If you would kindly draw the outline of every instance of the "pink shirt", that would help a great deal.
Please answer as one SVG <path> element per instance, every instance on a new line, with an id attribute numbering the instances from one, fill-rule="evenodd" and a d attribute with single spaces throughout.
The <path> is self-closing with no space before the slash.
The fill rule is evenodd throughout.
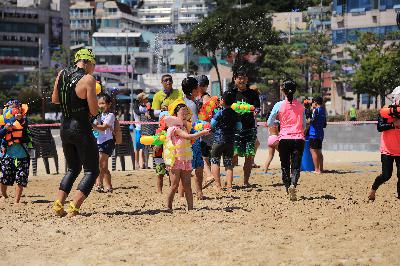
<path id="1" fill-rule="evenodd" d="M 400 156 L 400 129 L 391 129 L 389 130 L 383 131 L 381 135 L 381 141 L 380 152 L 387 155 L 394 156 Z"/>
<path id="2" fill-rule="evenodd" d="M 284 100 L 276 104 L 277 113 L 276 117 L 280 122 L 280 126 L 279 139 L 304 139 L 305 121 L 306 123 L 305 119 L 304 106 L 294 98 L 291 105 L 288 100 Z"/>

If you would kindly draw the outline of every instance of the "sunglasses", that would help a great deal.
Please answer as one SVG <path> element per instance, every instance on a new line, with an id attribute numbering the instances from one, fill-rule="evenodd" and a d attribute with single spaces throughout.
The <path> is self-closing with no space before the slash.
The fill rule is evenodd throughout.
<path id="1" fill-rule="evenodd" d="M 167 78 L 162 81 L 163 82 L 165 83 L 169 81 L 172 82 L 173 82 L 173 79 L 171 78 Z"/>

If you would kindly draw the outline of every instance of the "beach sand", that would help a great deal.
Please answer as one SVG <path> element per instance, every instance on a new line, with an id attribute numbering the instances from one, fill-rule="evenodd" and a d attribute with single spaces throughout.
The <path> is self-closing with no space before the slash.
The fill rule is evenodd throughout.
<path id="1" fill-rule="evenodd" d="M 370 265 L 400 265 L 399 223 L 400 219 L 400 200 L 396 199 L 396 176 L 380 188 L 375 202 L 366 202 L 368 190 L 380 170 L 379 153 L 343 152 L 326 152 L 326 168 L 330 173 L 320 175 L 302 173 L 298 190 L 299 201 L 290 202 L 282 186 L 276 156 L 270 173 L 264 175 L 260 169 L 255 169 L 250 181 L 255 185 L 246 189 L 238 187 L 234 193 L 216 193 L 210 188 L 204 190 L 208 200 L 194 202 L 195 211 L 185 211 L 185 202 L 175 197 L 173 213 L 164 212 L 166 195 L 156 195 L 156 180 L 153 170 L 119 171 L 113 172 L 114 194 L 92 193 L 81 209 L 81 216 L 70 218 L 55 218 L 50 210 L 62 175 L 46 175 L 41 172 L 37 177 L 31 177 L 29 186 L 24 192 L 23 203 L 18 205 L 12 203 L 12 198 L 0 205 L 0 265 L 154 265 Z M 240 186 L 242 170 L 238 166 L 235 170 L 235 184 Z M 260 164 L 267 151 L 259 151 L 257 160 Z M 168 183 L 165 179 L 164 191 L 168 191 Z M 14 191 L 10 189 L 10 194 L 13 198 Z"/>

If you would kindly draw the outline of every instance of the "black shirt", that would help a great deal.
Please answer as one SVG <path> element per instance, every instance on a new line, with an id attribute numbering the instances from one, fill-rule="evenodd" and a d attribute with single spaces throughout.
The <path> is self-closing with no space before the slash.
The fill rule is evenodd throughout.
<path id="1" fill-rule="evenodd" d="M 259 96 L 257 92 L 248 88 L 242 91 L 238 90 L 236 87 L 231 90 L 230 91 L 236 95 L 236 101 L 234 102 L 242 101 L 254 106 L 256 108 L 260 108 L 260 101 Z M 240 120 L 242 124 L 242 129 L 249 129 L 254 128 L 256 127 L 256 123 L 254 115 L 251 111 L 250 113 L 245 113 L 241 115 L 240 116 Z"/>

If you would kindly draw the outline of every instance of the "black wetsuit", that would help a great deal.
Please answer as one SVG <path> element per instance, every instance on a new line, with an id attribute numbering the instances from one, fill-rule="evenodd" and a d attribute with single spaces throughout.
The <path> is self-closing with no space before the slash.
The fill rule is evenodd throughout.
<path id="1" fill-rule="evenodd" d="M 60 136 L 61 134 L 62 145 L 67 165 L 67 172 L 61 182 L 59 189 L 69 194 L 72 188 L 74 182 L 81 171 L 83 165 L 84 175 L 77 188 L 80 191 L 87 197 L 90 193 L 94 185 L 99 173 L 99 156 L 96 141 L 93 135 L 90 120 L 90 114 L 88 104 L 86 99 L 82 99 L 77 96 L 75 89 L 78 82 L 86 73 L 83 69 L 75 67 L 70 67 L 63 70 L 59 76 L 58 87 L 59 100 L 62 113 Z"/>

